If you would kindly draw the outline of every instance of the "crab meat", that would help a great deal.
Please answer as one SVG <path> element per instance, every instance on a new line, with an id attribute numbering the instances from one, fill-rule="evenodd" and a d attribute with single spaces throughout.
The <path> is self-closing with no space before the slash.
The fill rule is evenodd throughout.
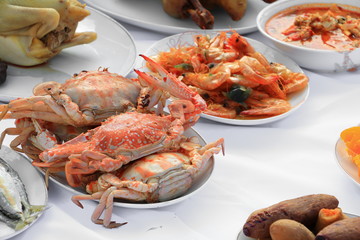
<path id="1" fill-rule="evenodd" d="M 100 200 L 99 204 L 93 213 L 92 220 L 94 223 L 101 224 L 109 228 L 118 227 L 126 223 L 117 223 L 111 220 L 113 203 L 115 198 L 135 202 L 153 202 L 166 201 L 183 195 L 192 185 L 197 178 L 206 168 L 208 161 L 223 148 L 224 139 L 222 138 L 203 147 L 198 144 L 198 139 L 194 137 L 185 140 L 180 145 L 180 150 L 173 152 L 166 152 L 158 153 L 146 156 L 124 167 L 117 172 L 111 173 L 104 173 L 95 181 L 89 183 L 86 188 L 89 195 L 78 195 L 72 197 L 73 202 L 79 206 L 83 207 L 79 200 Z M 104 220 L 100 218 L 104 211 Z"/>
<path id="2" fill-rule="evenodd" d="M 78 175 L 90 174 L 98 171 L 109 172 L 113 171 L 134 160 L 152 153 L 172 148 L 177 145 L 185 130 L 196 123 L 199 118 L 201 112 L 205 110 L 206 104 L 204 100 L 195 92 L 191 90 L 177 78 L 170 74 L 150 59 L 143 56 L 149 63 L 154 65 L 162 76 L 162 80 L 156 77 L 136 70 L 140 77 L 155 88 L 159 88 L 180 99 L 175 101 L 169 105 L 170 115 L 158 115 L 154 113 L 143 113 L 136 111 L 123 113 L 108 118 L 102 125 L 83 134 L 65 143 L 44 151 L 40 155 L 41 162 L 35 162 L 34 165 L 41 167 L 50 167 L 54 164 L 58 164 L 62 162 L 66 162 L 65 171 L 68 182 L 71 186 L 78 186 L 81 182 Z"/>
<path id="3" fill-rule="evenodd" d="M 81 44 L 89 43 L 95 40 L 97 36 L 94 32 L 75 33 L 78 23 L 91 13 L 85 9 L 85 4 L 82 4 L 76 0 L 2 0 L 0 3 L 0 14 L 1 18 L 0 25 L 0 60 L 22 66 L 31 66 L 40 64 L 45 62 L 59 53 L 64 49 Z"/>

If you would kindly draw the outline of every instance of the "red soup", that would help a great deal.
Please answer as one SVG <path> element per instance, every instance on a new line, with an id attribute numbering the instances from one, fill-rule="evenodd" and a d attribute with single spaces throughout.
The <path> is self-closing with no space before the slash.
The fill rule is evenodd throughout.
<path id="1" fill-rule="evenodd" d="M 282 11 L 275 15 L 267 22 L 265 27 L 268 34 L 269 34 L 277 39 L 299 46 L 303 46 L 311 48 L 341 51 L 352 50 L 360 47 L 360 8 L 351 7 L 351 10 L 346 9 L 340 5 L 334 4 L 307 4 L 305 5 L 295 6 Z"/>

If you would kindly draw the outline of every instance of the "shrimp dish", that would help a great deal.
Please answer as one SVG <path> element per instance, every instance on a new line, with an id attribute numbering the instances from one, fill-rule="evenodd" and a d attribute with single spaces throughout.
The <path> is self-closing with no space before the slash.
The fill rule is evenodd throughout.
<path id="1" fill-rule="evenodd" d="M 174 75 L 191 88 L 199 93 L 205 100 L 207 104 L 207 108 L 203 113 L 213 116 L 231 119 L 255 119 L 271 117 L 285 113 L 292 109 L 289 99 L 293 93 L 302 91 L 307 87 L 309 79 L 303 72 L 294 72 L 282 64 L 268 61 L 266 57 L 255 49 L 244 37 L 234 31 L 218 32 L 214 37 L 207 35 L 198 34 L 193 37 L 193 44 L 172 47 L 167 51 L 162 51 L 151 58 L 158 63 L 169 72 Z M 150 70 L 154 72 L 150 65 L 146 65 Z"/>

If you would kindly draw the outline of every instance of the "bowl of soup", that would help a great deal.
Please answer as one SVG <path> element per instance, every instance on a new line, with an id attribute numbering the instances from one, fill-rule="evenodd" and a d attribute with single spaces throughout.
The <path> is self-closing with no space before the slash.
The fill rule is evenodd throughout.
<path id="1" fill-rule="evenodd" d="M 257 15 L 257 25 L 260 32 L 281 52 L 289 56 L 298 64 L 302 67 L 310 70 L 326 72 L 341 71 L 353 71 L 360 70 L 360 1 L 334 0 L 330 2 L 327 0 L 304 0 L 300 1 L 290 0 L 281 0 L 266 7 Z"/>

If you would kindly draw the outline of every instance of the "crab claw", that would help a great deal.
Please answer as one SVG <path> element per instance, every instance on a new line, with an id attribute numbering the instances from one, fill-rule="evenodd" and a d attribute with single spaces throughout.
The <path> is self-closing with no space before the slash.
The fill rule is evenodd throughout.
<path id="1" fill-rule="evenodd" d="M 144 58 L 150 66 L 153 69 L 157 72 L 162 79 L 158 78 L 156 75 L 152 74 L 145 73 L 135 69 L 134 71 L 144 80 L 146 81 L 148 85 L 156 87 L 169 92 L 173 96 L 184 100 L 188 100 L 192 102 L 195 106 L 195 107 L 201 111 L 205 110 L 206 106 L 206 103 L 202 97 L 196 92 L 192 90 L 185 84 L 181 81 L 174 75 L 170 73 L 159 64 L 150 58 L 144 55 L 140 54 L 140 56 Z"/>

